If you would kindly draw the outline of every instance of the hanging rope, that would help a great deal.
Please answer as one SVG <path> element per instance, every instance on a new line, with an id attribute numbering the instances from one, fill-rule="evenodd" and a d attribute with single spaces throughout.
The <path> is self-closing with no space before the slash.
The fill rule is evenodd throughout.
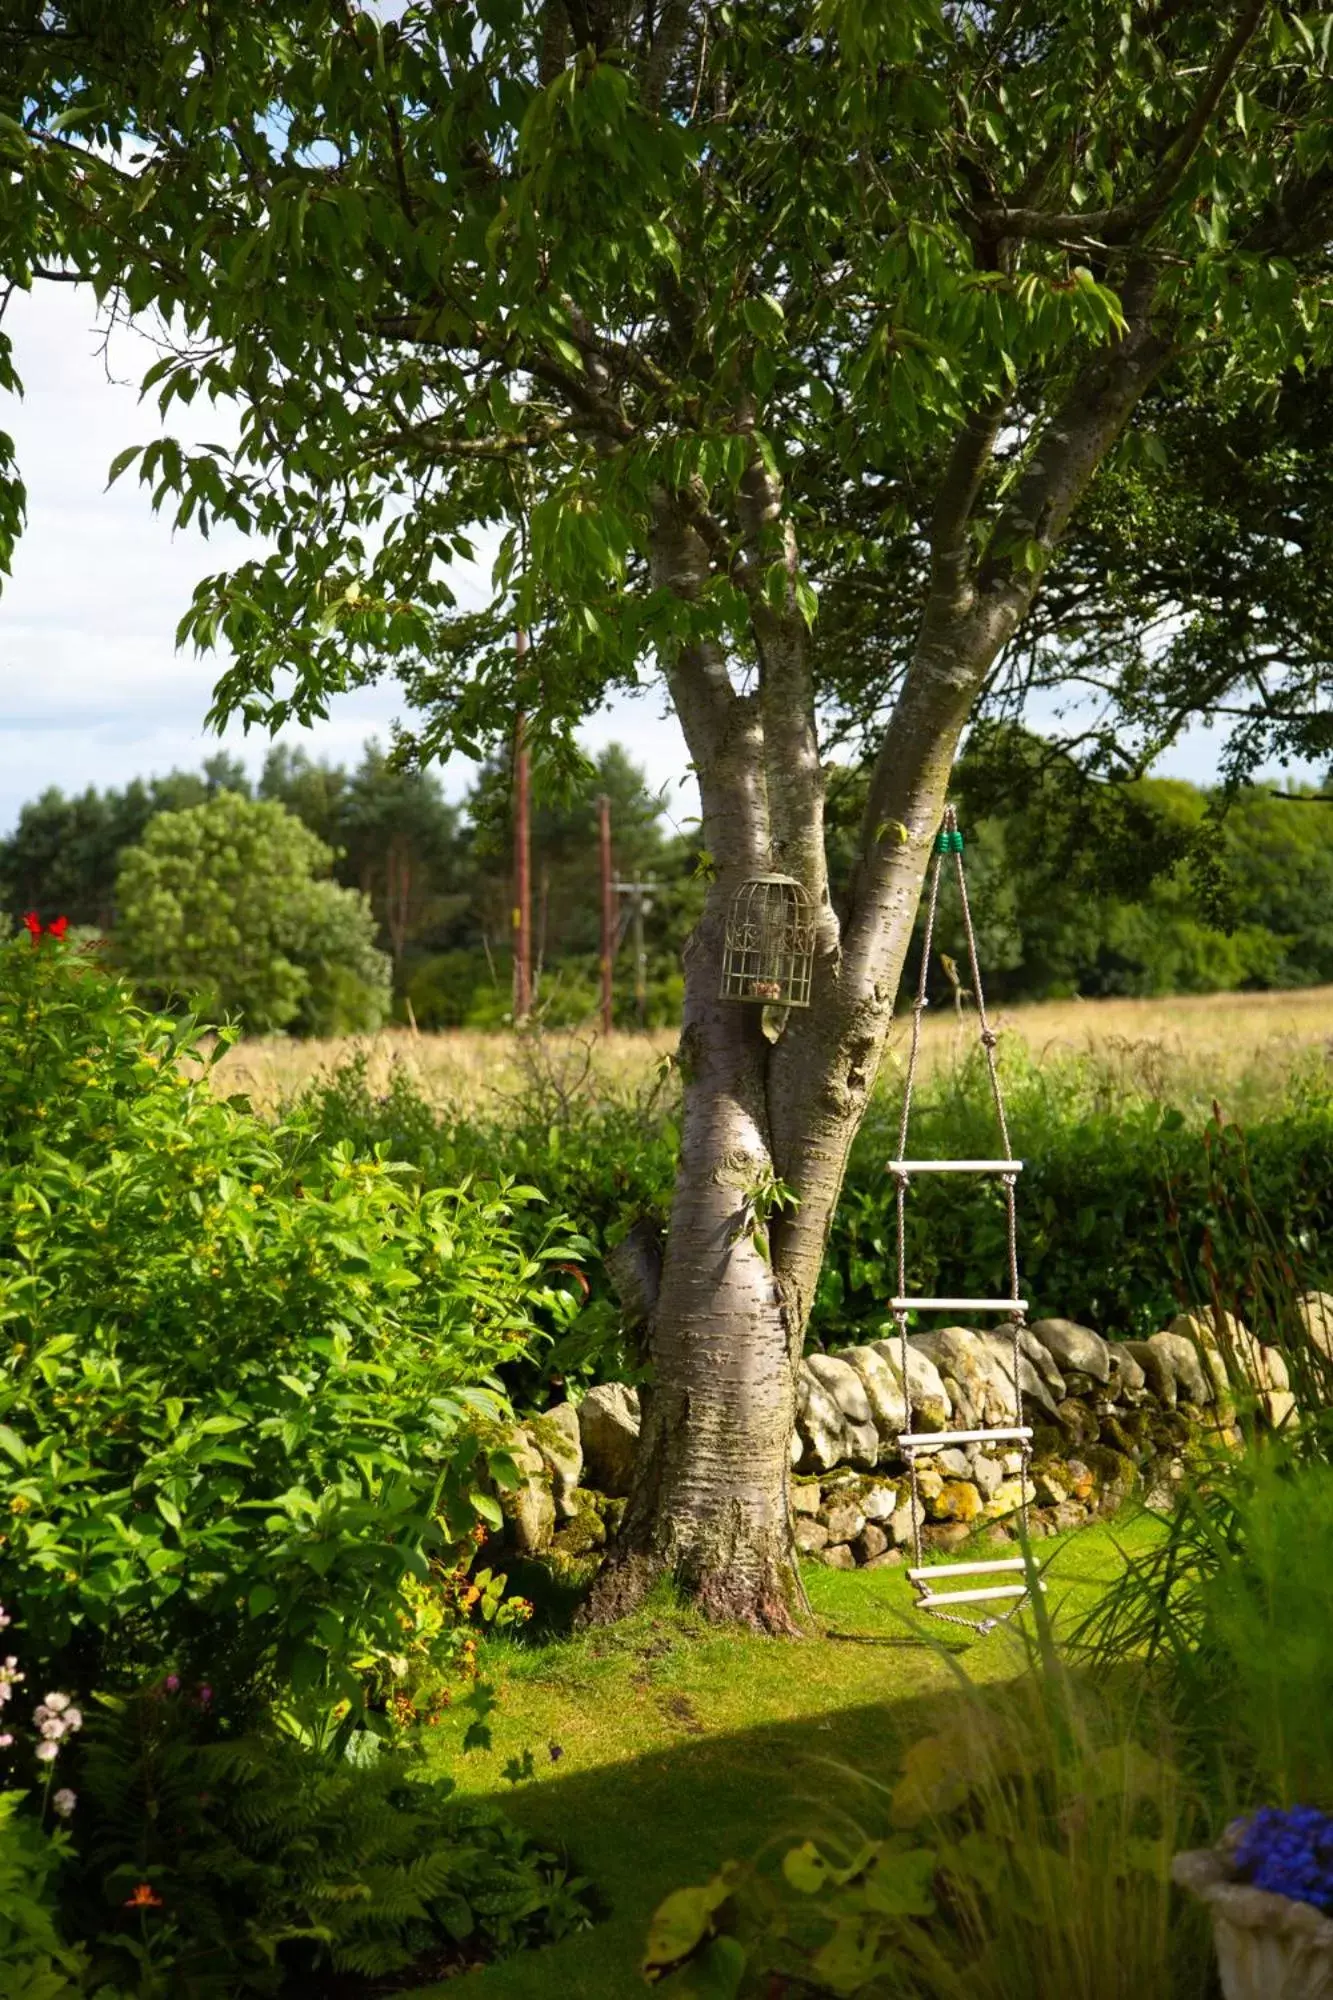
<path id="1" fill-rule="evenodd" d="M 906 1250 L 907 1144 L 921 1044 L 921 1034 L 944 862 L 952 856 L 959 895 L 979 1030 L 1005 1163 L 1013 1162 L 1013 1171 L 999 1173 L 1006 1213 L 1007 1271 L 1012 1312 L 1012 1383 L 1015 1430 L 1024 1430 L 1020 1367 L 1025 1320 L 1019 1294 L 1016 1198 L 1019 1164 L 1014 1158 L 996 1057 L 997 1037 L 987 1018 L 976 941 L 963 864 L 963 839 L 953 806 L 947 806 L 937 839 L 930 874 L 918 988 L 912 1011 L 912 1027 L 895 1164 L 897 1244 L 897 1291 L 894 1312 L 900 1340 L 903 1393 L 910 1420 L 909 1359 Z M 914 1559 L 910 1574 L 922 1608 L 941 1621 L 984 1634 L 1010 1621 L 1027 1601 L 1028 1587 L 1016 1588 L 1015 1600 L 1004 1613 L 975 1618 L 945 1609 L 946 1599 L 933 1601 L 929 1575 L 948 1577 L 951 1568 L 941 1565 L 922 1579 L 925 1556 L 918 1459 L 921 1452 L 935 1449 L 926 1441 L 911 1442 L 909 1431 L 902 1446 L 909 1473 L 911 1530 Z M 1024 1549 L 1028 1544 L 1030 1437 L 1020 1437 L 1020 1514 Z M 953 1566 L 953 1574 L 979 1575 L 989 1568 L 1013 1568 L 1011 1564 Z"/>

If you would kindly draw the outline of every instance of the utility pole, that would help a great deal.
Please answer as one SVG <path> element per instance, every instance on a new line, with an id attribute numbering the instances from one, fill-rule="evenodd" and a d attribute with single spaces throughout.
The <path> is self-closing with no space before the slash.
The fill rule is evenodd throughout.
<path id="1" fill-rule="evenodd" d="M 601 920 L 601 1021 L 603 1035 L 610 1035 L 612 1028 L 613 1000 L 613 964 L 616 942 L 617 912 L 611 843 L 610 800 L 604 793 L 598 800 L 600 847 Z"/>
<path id="2" fill-rule="evenodd" d="M 632 931 L 635 972 L 635 997 L 637 1021 L 641 1032 L 646 1029 L 647 995 L 647 961 L 644 922 L 645 900 L 641 885 L 636 883 L 632 904 Z"/>
<path id="3" fill-rule="evenodd" d="M 642 880 L 626 881 L 617 880 L 613 885 L 617 898 L 629 898 L 630 925 L 634 954 L 634 985 L 636 1010 L 640 1031 L 647 1028 L 647 960 L 644 919 L 652 907 L 652 892 L 657 887 L 653 877 Z"/>
<path id="4" fill-rule="evenodd" d="M 525 718 L 521 710 L 516 719 L 514 762 L 514 804 L 513 1015 L 515 1027 L 526 1024 L 532 1004 L 531 950 L 530 768 L 526 740 Z M 520 665 L 528 650 L 527 632 L 520 627 L 516 632 L 515 651 Z"/>

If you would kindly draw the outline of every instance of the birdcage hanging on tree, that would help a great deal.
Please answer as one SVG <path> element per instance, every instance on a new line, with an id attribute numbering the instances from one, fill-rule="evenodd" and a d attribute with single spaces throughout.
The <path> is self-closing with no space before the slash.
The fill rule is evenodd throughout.
<path id="1" fill-rule="evenodd" d="M 809 1005 L 815 939 L 814 910 L 809 895 L 798 880 L 778 873 L 748 877 L 735 892 L 729 913 L 724 944 L 721 997 L 746 1002 L 801 1007 Z"/>

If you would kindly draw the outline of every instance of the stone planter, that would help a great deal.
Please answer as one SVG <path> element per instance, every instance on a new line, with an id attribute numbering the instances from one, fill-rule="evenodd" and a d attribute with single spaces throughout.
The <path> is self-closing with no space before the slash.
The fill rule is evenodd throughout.
<path id="1" fill-rule="evenodd" d="M 1172 1867 L 1173 1880 L 1209 1907 L 1223 2000 L 1333 2000 L 1333 1922 L 1312 1905 L 1269 1892 L 1237 1880 L 1232 1856 L 1243 1822 L 1230 1828 L 1219 1847 L 1176 1854 Z"/>

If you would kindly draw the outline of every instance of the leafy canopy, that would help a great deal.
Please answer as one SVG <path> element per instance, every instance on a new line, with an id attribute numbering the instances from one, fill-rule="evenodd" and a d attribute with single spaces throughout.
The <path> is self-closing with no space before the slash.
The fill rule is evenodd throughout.
<path id="1" fill-rule="evenodd" d="M 557 750 L 589 706 L 689 637 L 716 636 L 742 673 L 757 662 L 756 632 L 790 587 L 805 618 L 878 588 L 874 618 L 829 623 L 817 692 L 829 717 L 872 722 L 894 692 L 927 583 L 929 537 L 953 444 L 980 415 L 994 440 L 965 509 L 965 540 L 982 582 L 1038 577 L 1054 557 L 1069 509 L 1027 504 L 1079 372 L 1118 341 L 1127 299 L 1148 303 L 1176 396 L 1239 404 L 1328 359 L 1327 244 L 1333 165 L 1328 20 L 1277 0 L 1131 10 L 1033 0 L 993 6 L 664 6 L 409 3 L 396 18 L 327 0 L 149 6 L 135 18 L 65 0 L 16 35 L 19 118 L 2 143 L 32 191 L 29 274 L 48 258 L 135 314 L 158 309 L 181 332 L 147 377 L 164 412 L 201 394 L 241 404 L 240 444 L 189 449 L 170 437 L 121 455 L 179 521 L 229 521 L 268 538 L 271 550 L 204 581 L 181 627 L 186 640 L 231 646 L 212 719 L 310 720 L 335 692 L 396 666 L 432 751 L 486 749 L 522 705 L 538 752 Z M 1242 654 L 1231 677 L 1179 688 L 1170 667 L 1107 690 L 1159 738 L 1221 703 L 1255 665 Z M 663 491 L 687 510 L 710 555 L 707 579 L 689 596 L 649 569 L 649 523 Z M 1123 456 L 1204 486 L 1180 435 L 1135 418 Z M 490 604 L 460 615 L 449 567 L 481 544 L 499 543 Z M 1167 574 L 1120 613 L 1140 634 L 1176 608 L 1189 580 Z M 786 517 L 742 530 L 758 470 L 780 474 Z M 1030 684 L 1020 646 L 1000 666 L 997 691 L 1019 706 Z M 516 619 L 538 638 L 523 662 L 509 643 Z"/>

